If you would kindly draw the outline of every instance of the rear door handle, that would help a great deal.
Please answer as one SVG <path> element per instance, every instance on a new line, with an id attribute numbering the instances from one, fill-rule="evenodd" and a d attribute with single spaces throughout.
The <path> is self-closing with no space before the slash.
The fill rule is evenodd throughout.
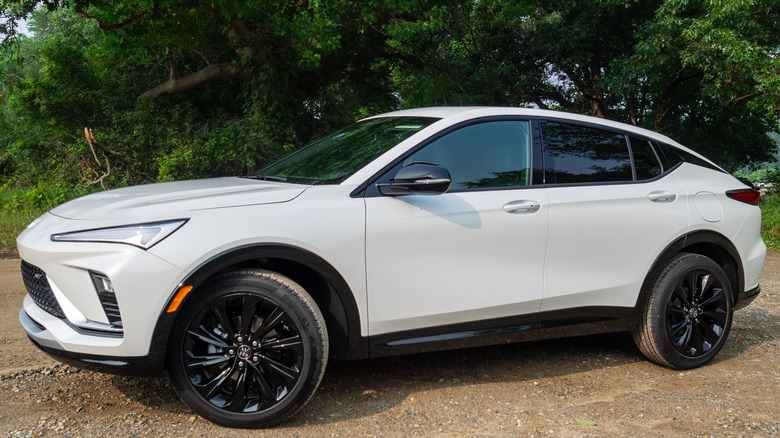
<path id="1" fill-rule="evenodd" d="M 539 210 L 541 206 L 540 202 L 529 200 L 520 200 L 518 201 L 513 201 L 506 204 L 502 207 L 505 212 L 512 213 L 518 213 L 522 212 L 533 213 Z"/>
<path id="2" fill-rule="evenodd" d="M 655 202 L 674 202 L 677 198 L 677 194 L 671 192 L 661 191 L 655 191 L 648 194 L 648 200 Z"/>

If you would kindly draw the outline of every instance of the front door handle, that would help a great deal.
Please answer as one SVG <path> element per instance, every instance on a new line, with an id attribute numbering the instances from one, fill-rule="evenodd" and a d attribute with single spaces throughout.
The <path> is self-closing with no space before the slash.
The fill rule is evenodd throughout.
<path id="1" fill-rule="evenodd" d="M 520 200 L 518 201 L 513 201 L 506 204 L 502 207 L 505 212 L 512 213 L 521 213 L 519 212 L 533 213 L 539 210 L 541 206 L 540 202 L 529 200 Z"/>
<path id="2" fill-rule="evenodd" d="M 648 194 L 648 200 L 655 202 L 674 202 L 677 198 L 677 194 L 671 192 L 661 191 L 655 191 Z"/>

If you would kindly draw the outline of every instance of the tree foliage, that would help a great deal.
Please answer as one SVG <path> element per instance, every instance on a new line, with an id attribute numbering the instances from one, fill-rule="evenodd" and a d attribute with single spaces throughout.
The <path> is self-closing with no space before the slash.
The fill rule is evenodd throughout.
<path id="1" fill-rule="evenodd" d="M 769 159 L 777 146 L 766 134 L 777 129 L 780 113 L 780 0 L 566 0 L 529 1 L 471 0 L 456 2 L 444 0 L 271 0 L 260 2 L 233 0 L 124 0 L 118 1 L 0 0 L 0 47 L 5 55 L 0 65 L 0 182 L 7 186 L 108 187 L 141 182 L 245 173 L 274 159 L 287 151 L 364 116 L 396 108 L 429 105 L 527 105 L 578 112 L 618 120 L 664 132 L 732 169 Z M 31 36 L 18 35 L 20 19 L 26 19 Z M 85 137 L 85 127 L 95 135 Z"/>

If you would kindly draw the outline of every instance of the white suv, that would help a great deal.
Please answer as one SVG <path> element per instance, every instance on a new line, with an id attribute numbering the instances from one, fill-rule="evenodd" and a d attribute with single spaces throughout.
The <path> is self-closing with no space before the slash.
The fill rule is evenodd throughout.
<path id="1" fill-rule="evenodd" d="M 146 373 L 166 367 L 180 396 L 195 412 L 219 424 L 242 427 L 269 426 L 290 417 L 304 405 L 320 383 L 328 357 L 350 359 L 622 330 L 633 331 L 639 349 L 651 360 L 670 367 L 693 368 L 712 360 L 727 339 L 734 310 L 749 304 L 759 292 L 758 280 L 766 249 L 760 238 L 759 194 L 707 160 L 663 135 L 623 124 L 573 114 L 529 109 L 440 107 L 401 111 L 368 118 L 315 142 L 250 177 L 197 180 L 131 187 L 94 194 L 63 204 L 34 221 L 17 239 L 27 295 L 19 319 L 35 345 L 61 360 L 113 372 Z"/>

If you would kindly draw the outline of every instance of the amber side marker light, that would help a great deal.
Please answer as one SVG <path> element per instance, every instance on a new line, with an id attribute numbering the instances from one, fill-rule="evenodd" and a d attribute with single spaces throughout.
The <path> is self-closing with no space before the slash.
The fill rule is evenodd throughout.
<path id="1" fill-rule="evenodd" d="M 745 189 L 730 190 L 726 192 L 727 197 L 745 203 L 752 205 L 758 205 L 759 203 L 761 194 L 760 191 L 753 189 L 747 188 Z"/>
<path id="2" fill-rule="evenodd" d="M 188 294 L 193 288 L 193 286 L 185 286 L 179 289 L 179 290 L 170 304 L 167 309 L 167 313 L 172 313 L 176 311 L 181 303 Z"/>

